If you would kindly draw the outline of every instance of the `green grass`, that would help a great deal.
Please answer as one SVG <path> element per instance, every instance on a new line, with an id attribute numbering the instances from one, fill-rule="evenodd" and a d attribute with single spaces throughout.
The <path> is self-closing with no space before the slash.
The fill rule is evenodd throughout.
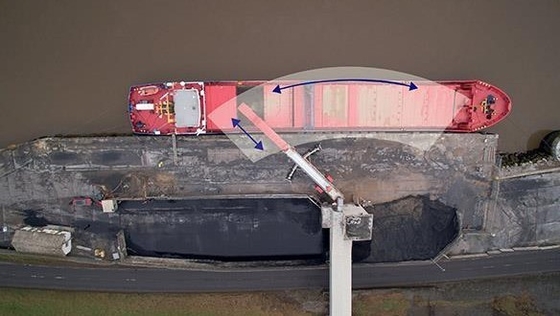
<path id="1" fill-rule="evenodd" d="M 16 253 L 12 254 L 4 253 L 0 253 L 0 261 L 4 261 L 9 262 L 25 264 L 32 264 L 43 265 L 55 263 L 59 263 L 64 262 L 64 259 L 54 257 L 50 257 L 27 254 Z"/>
<path id="2" fill-rule="evenodd" d="M 401 293 L 396 292 L 390 293 L 384 293 L 382 294 L 374 292 L 361 294 L 358 299 L 354 299 L 353 308 L 353 315 L 379 315 L 383 316 L 394 315 L 406 315 L 411 305 L 408 299 Z"/>
<path id="3" fill-rule="evenodd" d="M 44 255 L 35 254 L 31 254 L 11 252 L 2 252 L 0 255 L 0 261 L 16 263 L 20 264 L 41 265 L 69 266 L 86 267 L 98 267 L 101 265 L 105 265 L 110 264 L 105 262 L 95 262 L 92 260 L 91 262 L 85 261 L 81 262 L 79 261 L 71 260 L 67 257 L 60 257 Z"/>
<path id="4" fill-rule="evenodd" d="M 116 315 L 306 315 L 297 303 L 282 300 L 272 293 L 247 293 L 233 294 L 229 293 L 213 294 L 142 294 L 98 293 L 62 291 L 17 289 L 0 288 L 0 315 L 97 315 L 101 316 Z"/>

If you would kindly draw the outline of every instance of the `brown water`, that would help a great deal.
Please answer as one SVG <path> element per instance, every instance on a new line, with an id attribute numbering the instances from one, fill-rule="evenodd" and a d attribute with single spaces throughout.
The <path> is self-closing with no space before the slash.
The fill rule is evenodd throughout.
<path id="1" fill-rule="evenodd" d="M 417 75 L 434 80 L 459 79 L 482 79 L 503 89 L 513 98 L 514 110 L 509 118 L 491 131 L 501 134 L 500 149 L 506 151 L 521 150 L 534 147 L 547 131 L 560 129 L 559 93 L 560 89 L 560 1 L 496 1 L 433 1 L 307 1 L 295 0 L 273 1 L 254 0 L 232 1 L 18 1 L 0 0 L 0 124 L 0 147 L 46 135 L 130 131 L 126 114 L 128 87 L 132 84 L 173 80 L 269 79 L 308 69 L 335 66 L 361 66 L 392 69 Z"/>

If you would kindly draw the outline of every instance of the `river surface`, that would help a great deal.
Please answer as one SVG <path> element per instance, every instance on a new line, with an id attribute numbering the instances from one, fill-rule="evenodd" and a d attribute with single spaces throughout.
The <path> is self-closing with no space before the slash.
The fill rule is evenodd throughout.
<path id="1" fill-rule="evenodd" d="M 504 89 L 513 100 L 514 110 L 508 118 L 490 131 L 500 134 L 500 150 L 516 151 L 534 148 L 547 132 L 560 128 L 559 94 L 560 88 L 560 1 L 511 1 L 507 0 L 435 1 L 304 1 L 294 0 L 272 1 L 253 0 L 225 1 L 18 1 L 0 0 L 0 147 L 47 135 L 130 132 L 126 114 L 128 89 L 132 84 L 173 80 L 227 80 L 270 79 L 296 72 L 317 68 L 337 66 L 359 66 L 392 69 L 436 80 L 481 79 Z"/>

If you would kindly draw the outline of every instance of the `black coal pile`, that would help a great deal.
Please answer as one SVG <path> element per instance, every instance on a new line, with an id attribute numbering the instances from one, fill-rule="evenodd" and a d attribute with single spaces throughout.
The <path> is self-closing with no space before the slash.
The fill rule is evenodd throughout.
<path id="1" fill-rule="evenodd" d="M 353 262 L 394 262 L 412 260 L 426 260 L 434 258 L 438 253 L 457 237 L 459 230 L 459 224 L 456 209 L 448 206 L 438 201 L 431 200 L 425 196 L 411 196 L 386 203 L 365 207 L 368 212 L 374 215 L 373 237 L 371 242 L 355 242 L 353 249 Z"/>

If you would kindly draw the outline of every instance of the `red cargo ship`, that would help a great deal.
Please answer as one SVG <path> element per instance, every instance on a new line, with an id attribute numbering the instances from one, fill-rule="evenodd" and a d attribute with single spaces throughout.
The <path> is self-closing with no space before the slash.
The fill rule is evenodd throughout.
<path id="1" fill-rule="evenodd" d="M 135 86 L 131 87 L 129 97 L 129 112 L 134 134 L 158 135 L 219 133 L 235 131 L 231 125 L 231 118 L 238 118 L 237 105 L 247 103 L 266 123 L 279 132 L 320 131 L 428 131 L 474 132 L 494 125 L 506 117 L 511 110 L 511 99 L 498 88 L 481 81 L 423 82 L 413 82 L 418 89 L 410 91 L 408 85 L 395 85 L 380 83 L 351 82 L 304 85 L 284 90 L 280 94 L 273 91 L 277 85 L 262 81 L 224 82 L 172 82 Z M 219 108 L 218 115 L 210 115 Z"/>

